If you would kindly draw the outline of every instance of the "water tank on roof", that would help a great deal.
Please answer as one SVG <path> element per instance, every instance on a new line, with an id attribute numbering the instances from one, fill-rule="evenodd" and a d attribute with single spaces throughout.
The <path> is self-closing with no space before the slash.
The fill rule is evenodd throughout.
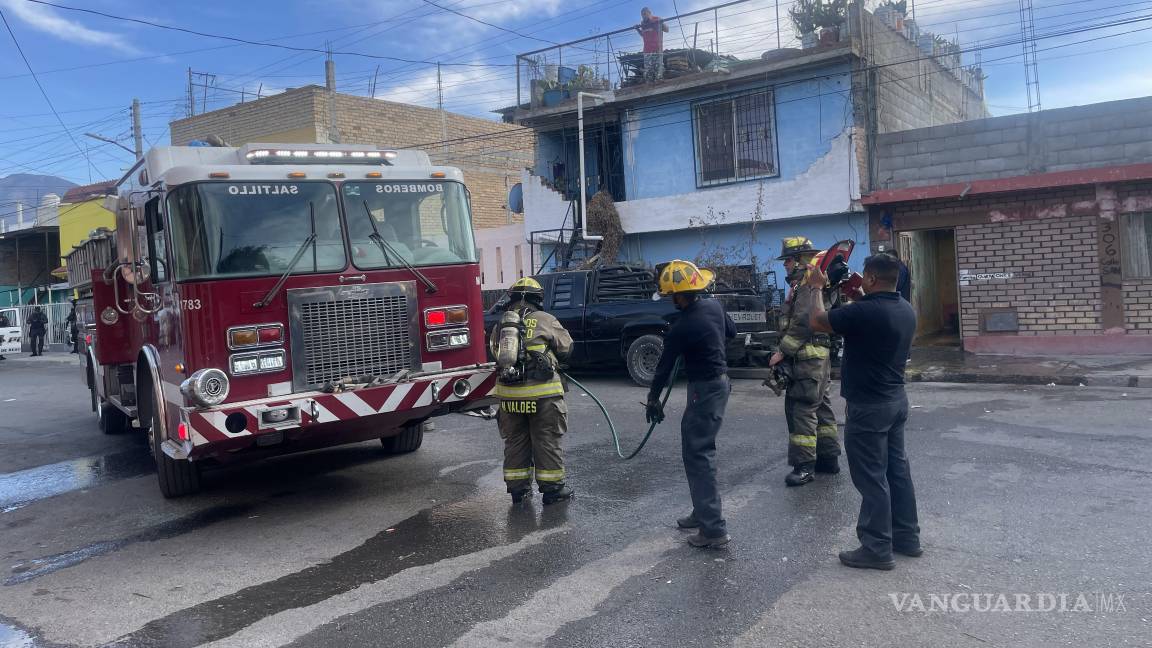
<path id="1" fill-rule="evenodd" d="M 59 195 L 52 193 L 46 193 L 41 199 L 41 203 L 36 210 L 36 219 L 35 226 L 45 226 L 58 225 L 58 215 L 61 199 Z"/>

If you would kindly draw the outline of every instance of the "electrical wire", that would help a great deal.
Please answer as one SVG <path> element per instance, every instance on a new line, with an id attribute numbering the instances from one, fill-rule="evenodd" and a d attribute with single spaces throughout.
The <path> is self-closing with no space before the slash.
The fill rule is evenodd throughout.
<path id="1" fill-rule="evenodd" d="M 80 147 L 79 143 L 65 124 L 56 109 L 25 54 L 21 45 L 10 25 L 4 12 L 0 9 L 0 18 L 3 22 L 16 48 L 46 103 L 58 122 L 77 149 L 86 160 L 90 170 L 96 170 L 86 150 Z"/>

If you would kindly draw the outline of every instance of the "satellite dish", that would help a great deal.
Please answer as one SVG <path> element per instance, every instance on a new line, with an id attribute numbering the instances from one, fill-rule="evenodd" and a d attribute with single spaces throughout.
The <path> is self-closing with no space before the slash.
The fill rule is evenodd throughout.
<path id="1" fill-rule="evenodd" d="M 514 213 L 519 214 L 523 214 L 524 210 L 523 191 L 522 183 L 517 183 L 512 186 L 509 192 L 507 204 L 509 209 Z"/>

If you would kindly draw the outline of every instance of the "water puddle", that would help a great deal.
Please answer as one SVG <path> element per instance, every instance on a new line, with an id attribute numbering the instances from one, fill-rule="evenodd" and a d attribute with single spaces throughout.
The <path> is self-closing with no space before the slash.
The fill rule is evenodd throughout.
<path id="1" fill-rule="evenodd" d="M 35 648 L 37 645 L 33 638 L 25 632 L 15 627 L 0 623 L 0 648 Z"/>
<path id="2" fill-rule="evenodd" d="M 36 501 L 68 492 L 88 488 L 115 481 L 148 474 L 154 471 L 154 464 L 146 447 L 100 456 L 88 457 L 50 464 L 10 473 L 0 474 L 0 512 L 12 511 Z"/>
<path id="3" fill-rule="evenodd" d="M 159 524 L 124 538 L 97 542 L 71 551 L 38 558 L 18 563 L 11 568 L 12 575 L 3 581 L 4 586 L 21 584 L 78 564 L 94 557 L 105 555 L 133 543 L 154 541 L 175 537 L 212 524 L 249 513 L 255 505 L 248 504 L 213 507 L 196 513 Z M 2 643 L 0 648 L 7 648 Z"/>

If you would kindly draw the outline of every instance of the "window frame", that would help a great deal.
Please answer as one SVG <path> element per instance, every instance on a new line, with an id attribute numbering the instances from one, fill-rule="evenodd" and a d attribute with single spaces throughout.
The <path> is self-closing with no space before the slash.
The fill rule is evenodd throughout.
<path id="1" fill-rule="evenodd" d="M 770 88 L 762 88 L 718 97 L 712 97 L 693 102 L 690 107 L 693 133 L 693 152 L 695 184 L 697 189 L 703 189 L 780 176 L 778 145 L 778 134 L 776 126 L 774 89 Z M 772 168 L 771 172 L 744 176 L 740 175 L 738 135 L 739 121 L 738 101 L 752 98 L 763 101 L 768 117 L 768 124 L 771 140 L 769 145 Z M 700 109 L 723 103 L 730 103 L 732 119 L 730 126 L 733 170 L 733 174 L 725 179 L 705 180 L 702 155 L 704 148 L 702 141 L 702 121 L 700 115 Z"/>
<path id="2" fill-rule="evenodd" d="M 1149 257 L 1143 265 L 1152 266 L 1152 215 L 1152 211 L 1140 211 L 1120 214 L 1119 224 L 1120 242 L 1119 248 L 1121 275 L 1123 281 L 1152 281 L 1152 272 L 1145 274 L 1139 274 L 1135 272 L 1130 272 L 1133 262 L 1129 253 L 1132 249 L 1132 243 L 1128 240 L 1130 229 L 1129 220 L 1135 218 L 1140 218 L 1144 219 L 1145 237 L 1145 244 Z"/>

